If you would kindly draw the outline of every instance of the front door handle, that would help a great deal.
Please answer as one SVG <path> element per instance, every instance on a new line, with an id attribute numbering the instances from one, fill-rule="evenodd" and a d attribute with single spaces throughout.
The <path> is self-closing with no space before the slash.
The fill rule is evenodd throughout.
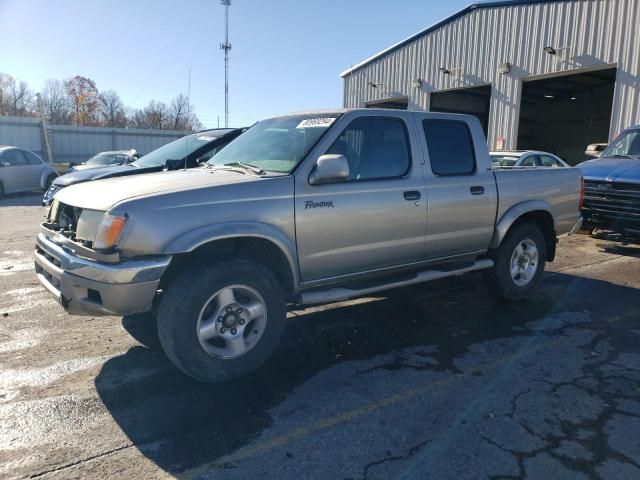
<path id="1" fill-rule="evenodd" d="M 481 195 L 485 193 L 485 190 L 483 186 L 473 186 L 469 188 L 472 195 Z"/>
<path id="2" fill-rule="evenodd" d="M 420 199 L 422 194 L 418 191 L 405 191 L 404 194 L 404 199 L 408 201 L 415 201 Z"/>

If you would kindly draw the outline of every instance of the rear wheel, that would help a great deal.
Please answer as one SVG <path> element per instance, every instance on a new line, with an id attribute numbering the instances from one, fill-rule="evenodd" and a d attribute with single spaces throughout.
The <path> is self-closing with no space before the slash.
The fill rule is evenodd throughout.
<path id="1" fill-rule="evenodd" d="M 248 373 L 263 364 L 278 344 L 286 323 L 286 312 L 284 300 L 274 276 L 262 266 L 243 260 L 238 260 L 216 264 L 196 272 L 186 270 L 177 276 L 165 290 L 158 309 L 157 320 L 160 343 L 170 360 L 185 373 L 201 381 L 216 382 L 227 380 Z"/>
<path id="2" fill-rule="evenodd" d="M 514 226 L 498 249 L 489 254 L 495 263 L 493 268 L 485 272 L 485 278 L 489 289 L 495 294 L 504 300 L 515 301 L 526 298 L 532 294 L 540 280 L 544 270 L 546 258 L 546 245 L 544 236 L 540 229 L 534 223 L 524 223 Z"/>
<path id="3" fill-rule="evenodd" d="M 0 183 L 0 199 L 4 197 L 5 193 L 4 187 L 2 183 Z"/>

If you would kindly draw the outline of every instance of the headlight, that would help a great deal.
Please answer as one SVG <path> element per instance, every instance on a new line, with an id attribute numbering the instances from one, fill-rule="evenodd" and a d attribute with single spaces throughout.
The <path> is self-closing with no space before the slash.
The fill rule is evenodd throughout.
<path id="1" fill-rule="evenodd" d="M 109 213 L 105 213 L 97 229 L 95 238 L 93 242 L 93 247 L 97 249 L 107 249 L 115 246 L 120 238 L 125 226 L 128 217 L 126 214 L 122 215 L 114 215 Z"/>
<path id="2" fill-rule="evenodd" d="M 45 193 L 43 199 L 43 203 L 46 204 L 50 203 L 55 193 L 63 187 L 57 186 L 52 184 L 49 188 Z"/>

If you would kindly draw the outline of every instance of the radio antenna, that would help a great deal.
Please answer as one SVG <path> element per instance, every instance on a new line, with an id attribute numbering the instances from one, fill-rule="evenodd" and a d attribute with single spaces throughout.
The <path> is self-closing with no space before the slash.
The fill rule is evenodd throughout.
<path id="1" fill-rule="evenodd" d="M 187 101 L 187 107 L 185 129 L 186 131 L 189 127 L 190 121 L 190 100 L 191 78 L 191 67 L 189 67 L 188 74 L 188 78 Z M 188 138 L 186 143 L 185 141 L 185 151 L 184 166 L 184 170 L 188 169 L 187 168 L 188 147 L 187 142 L 188 144 Z"/>
<path id="2" fill-rule="evenodd" d="M 232 47 L 229 41 L 229 7 L 231 4 L 231 0 L 221 0 L 221 5 L 223 5 L 225 9 L 225 42 L 220 44 L 220 49 L 224 51 L 224 58 L 225 80 L 225 128 L 228 128 L 228 116 L 229 112 L 228 103 L 228 94 L 229 88 L 228 81 L 229 57 L 229 52 Z"/>

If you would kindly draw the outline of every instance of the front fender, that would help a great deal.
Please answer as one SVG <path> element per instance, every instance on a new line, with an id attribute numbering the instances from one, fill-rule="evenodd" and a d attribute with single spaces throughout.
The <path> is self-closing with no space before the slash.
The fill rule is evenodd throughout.
<path id="1" fill-rule="evenodd" d="M 547 203 L 541 200 L 529 200 L 517 204 L 513 206 L 503 214 L 503 216 L 497 221 L 492 241 L 489 248 L 495 248 L 499 247 L 515 221 L 522 216 L 530 212 L 537 211 L 544 211 L 550 214 L 553 219 L 554 217 L 551 208 Z"/>
<path id="2" fill-rule="evenodd" d="M 203 245 L 212 241 L 244 237 L 251 237 L 264 239 L 273 243 L 281 250 L 288 262 L 296 289 L 299 284 L 299 274 L 297 266 L 295 244 L 280 230 L 273 226 L 257 222 L 228 222 L 228 223 L 203 226 L 179 235 L 173 238 L 164 249 L 164 253 L 169 255 L 190 252 Z"/>

